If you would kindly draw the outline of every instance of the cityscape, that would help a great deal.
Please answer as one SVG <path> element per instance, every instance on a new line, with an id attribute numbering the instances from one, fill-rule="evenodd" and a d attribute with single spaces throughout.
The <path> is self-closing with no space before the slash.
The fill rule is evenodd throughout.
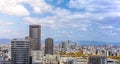
<path id="1" fill-rule="evenodd" d="M 120 64 L 120 0 L 68 0 L 0 0 L 0 64 Z"/>
<path id="2" fill-rule="evenodd" d="M 54 43 L 54 39 L 50 37 L 49 37 L 45 39 L 45 43 L 43 46 L 41 43 L 41 26 L 39 25 L 29 25 L 29 36 L 28 36 L 21 38 L 16 38 L 12 39 L 11 44 L 7 45 L 1 45 L 0 48 L 0 63 L 3 64 L 120 64 L 120 47 L 118 46 L 113 46 L 110 44 L 106 44 L 102 46 L 88 45 L 80 45 L 76 42 L 77 43 L 73 43 L 72 40 L 64 41 L 60 43 L 58 44 L 60 45 L 55 45 Z"/>

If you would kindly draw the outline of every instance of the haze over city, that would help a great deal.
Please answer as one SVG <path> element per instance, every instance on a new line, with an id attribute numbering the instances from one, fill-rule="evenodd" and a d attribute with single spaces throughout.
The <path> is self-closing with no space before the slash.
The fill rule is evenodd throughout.
<path id="1" fill-rule="evenodd" d="M 89 40 L 102 41 L 115 42 L 119 42 L 120 40 L 120 7 L 120 1 L 118 0 L 112 0 L 114 1 L 108 0 L 30 0 L 10 0 L 12 1 L 6 0 L 0 0 L 0 38 L 6 38 L 10 39 L 17 38 L 22 38 L 28 35 L 28 26 L 32 24 L 40 24 L 42 27 L 42 40 L 43 40 L 48 37 L 52 37 L 53 39 L 57 41 L 68 40 L 78 41 L 79 40 Z"/>

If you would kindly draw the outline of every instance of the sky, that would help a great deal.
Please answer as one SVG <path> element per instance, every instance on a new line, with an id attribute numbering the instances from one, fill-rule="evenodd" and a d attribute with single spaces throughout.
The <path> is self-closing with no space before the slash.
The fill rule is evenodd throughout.
<path id="1" fill-rule="evenodd" d="M 81 40 L 89 40 L 102 41 L 119 42 L 120 40 L 120 0 L 0 0 L 0 38 L 7 38 L 11 39 L 16 38 L 23 38 L 29 34 L 29 25 L 34 24 L 38 24 L 42 26 L 42 40 L 43 40 L 48 37 L 50 37 L 57 41 L 66 40 L 72 40 L 76 41 Z"/>

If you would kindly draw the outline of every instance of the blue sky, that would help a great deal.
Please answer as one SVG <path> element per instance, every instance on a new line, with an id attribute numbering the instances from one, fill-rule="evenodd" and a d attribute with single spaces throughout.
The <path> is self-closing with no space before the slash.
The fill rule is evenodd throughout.
<path id="1" fill-rule="evenodd" d="M 106 41 L 116 42 L 120 41 L 120 0 L 112 0 L 114 1 L 108 0 L 0 0 L 0 38 L 8 38 L 12 39 L 15 38 L 23 38 L 26 36 L 28 36 L 29 26 L 31 24 L 40 24 L 42 27 L 42 40 L 43 40 L 48 37 L 52 37 L 53 38 L 57 41 L 66 40 L 75 40 L 73 41 L 80 40 L 87 40 Z"/>

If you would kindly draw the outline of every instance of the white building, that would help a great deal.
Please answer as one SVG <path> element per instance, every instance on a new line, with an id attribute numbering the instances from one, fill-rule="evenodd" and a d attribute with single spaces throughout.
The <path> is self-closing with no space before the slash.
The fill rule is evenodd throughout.
<path id="1" fill-rule="evenodd" d="M 37 50 L 39 51 L 31 51 L 32 60 L 32 64 L 43 64 L 43 62 L 44 52 L 42 51 Z"/>

